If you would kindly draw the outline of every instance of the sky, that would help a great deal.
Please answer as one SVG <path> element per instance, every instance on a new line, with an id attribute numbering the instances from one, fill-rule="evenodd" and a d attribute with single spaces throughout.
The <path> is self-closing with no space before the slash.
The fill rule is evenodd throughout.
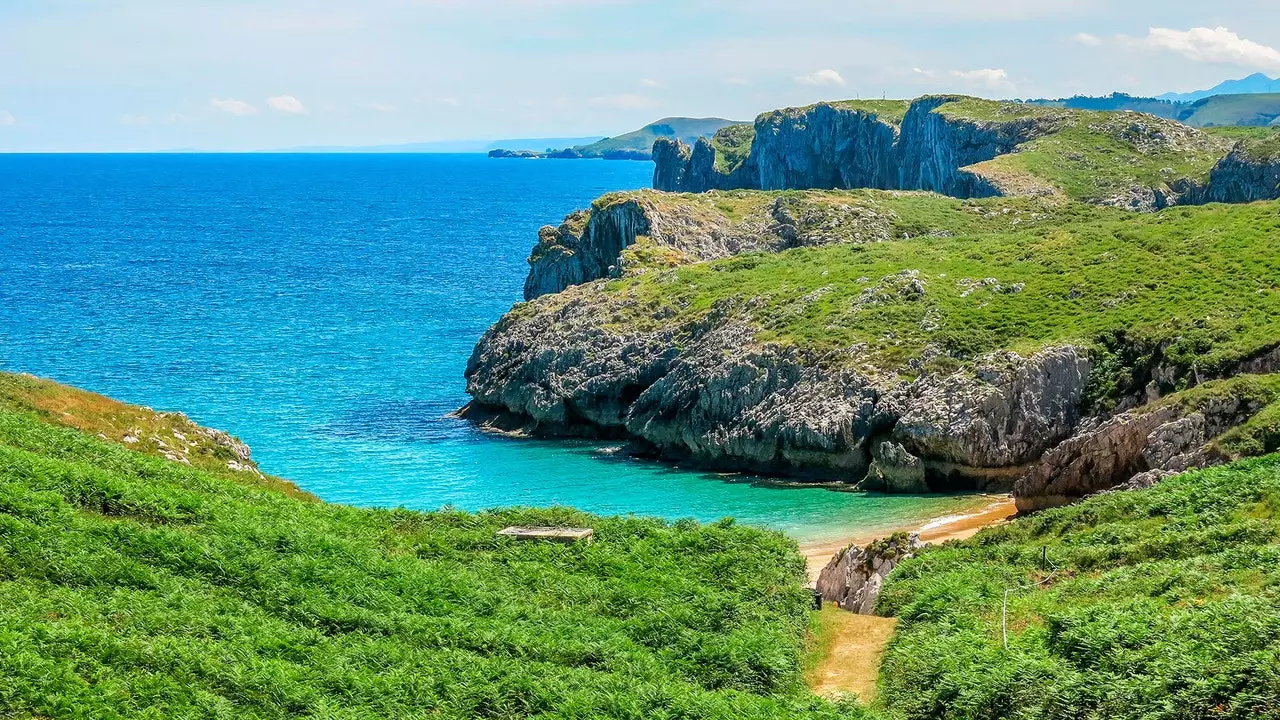
<path id="1" fill-rule="evenodd" d="M 1271 0 L 696 0 L 0 0 L 0 151 L 244 150 L 319 145 L 371 145 L 450 140 L 615 135 L 665 116 L 715 116 L 746 120 L 776 107 L 855 97 L 913 97 L 930 92 L 957 92 L 996 98 L 1048 97 L 1121 91 L 1144 95 L 1199 89 L 1258 71 L 1280 77 L 1280 14 Z"/>

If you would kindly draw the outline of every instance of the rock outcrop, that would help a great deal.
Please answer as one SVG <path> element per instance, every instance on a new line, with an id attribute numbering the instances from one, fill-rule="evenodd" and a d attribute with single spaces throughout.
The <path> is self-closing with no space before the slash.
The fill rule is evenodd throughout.
<path id="1" fill-rule="evenodd" d="M 755 134 L 749 155 L 741 165 L 726 172 L 715 169 L 716 150 L 704 139 L 692 148 L 664 138 L 655 145 L 655 190 L 698 192 L 714 189 L 751 189 L 862 188 L 928 190 L 959 197 L 984 197 L 1000 194 L 995 186 L 964 168 L 1012 151 L 1018 145 L 1054 130 L 1057 116 L 1049 112 L 987 123 L 952 119 L 934 111 L 957 97 L 939 96 L 922 98 L 912 103 L 899 123 L 870 109 L 829 104 L 780 110 L 762 115 L 755 123 Z"/>
<path id="2" fill-rule="evenodd" d="M 1203 202 L 1212 197 L 1231 198 L 1266 197 L 1274 188 L 1267 160 L 1258 165 L 1257 152 L 1221 164 L 1217 183 L 1200 189 L 1195 182 L 1230 150 L 1231 142 L 1164 118 L 1133 112 L 1101 113 L 953 96 L 928 96 L 912 101 L 849 101 L 778 110 L 760 116 L 752 128 L 734 127 L 691 145 L 663 139 L 654 148 L 654 189 L 669 191 L 827 189 L 863 188 L 931 191 L 959 198 L 1003 196 L 1065 196 L 1091 203 L 1148 212 L 1176 204 Z M 1035 157 L 1030 162 L 1004 161 L 1018 154 Z M 1266 143 L 1251 142 L 1255 150 Z"/>
<path id="3" fill-rule="evenodd" d="M 856 351 L 821 355 L 757 340 L 757 331 L 726 306 L 692 324 L 655 323 L 652 331 L 610 322 L 616 313 L 634 310 L 628 298 L 612 296 L 598 285 L 587 285 L 537 300 L 508 315 L 483 336 L 467 365 L 467 388 L 474 401 L 468 413 L 498 426 L 538 435 L 588 436 L 631 439 L 640 452 L 709 468 L 750 471 L 846 482 L 867 488 L 906 492 L 971 489 L 1007 490 L 1025 466 L 1074 430 L 1090 366 L 1083 351 L 1073 347 L 1052 348 L 1025 358 L 1003 352 L 979 358 L 972 368 L 910 380 L 892 372 L 870 373 Z"/>
<path id="4" fill-rule="evenodd" d="M 1195 188 L 1187 194 L 1184 204 L 1225 203 L 1240 203 L 1280 199 L 1280 133 L 1276 133 L 1276 137 L 1268 141 L 1242 141 L 1213 168 L 1207 184 Z"/>
<path id="5" fill-rule="evenodd" d="M 872 198 L 844 198 L 840 203 L 824 197 L 809 197 L 802 195 L 751 198 L 753 204 L 739 199 L 744 208 L 740 217 L 731 218 L 715 207 L 716 198 L 681 198 L 678 202 L 651 191 L 619 193 L 602 198 L 589 210 L 572 213 L 558 226 L 544 226 L 528 261 L 531 267 L 523 291 L 527 300 L 598 279 L 622 276 L 627 270 L 623 251 L 642 241 L 663 252 L 670 265 L 717 259 L 754 251 L 774 252 L 796 247 L 888 240 L 895 214 L 878 207 Z"/>
<path id="6" fill-rule="evenodd" d="M 1245 423 L 1265 407 L 1271 399 L 1255 393 L 1226 392 L 1198 398 L 1193 390 L 1192 396 L 1184 399 L 1184 394 L 1174 395 L 1145 407 L 1125 412 L 1083 427 L 1079 433 L 1048 451 L 1014 486 L 1014 497 L 1019 512 L 1025 512 L 1066 505 L 1098 492 L 1126 486 L 1142 487 L 1167 476 L 1215 464 L 1227 460 L 1211 444 L 1212 440 Z"/>
<path id="7" fill-rule="evenodd" d="M 841 608 L 857 614 L 872 615 L 883 584 L 889 573 L 903 561 L 912 557 L 923 547 L 917 534 L 900 533 L 889 538 L 877 541 L 863 548 L 852 546 L 836 554 L 821 572 L 815 588 L 824 600 L 837 603 Z"/>

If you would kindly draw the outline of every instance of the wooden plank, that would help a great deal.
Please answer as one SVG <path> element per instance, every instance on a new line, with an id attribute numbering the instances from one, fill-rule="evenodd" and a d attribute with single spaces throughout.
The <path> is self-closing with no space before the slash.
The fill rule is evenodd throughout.
<path id="1" fill-rule="evenodd" d="M 593 529 L 587 528 L 524 527 L 512 526 L 499 531 L 496 535 L 526 540 L 545 540 L 568 543 L 584 540 L 588 542 L 592 540 L 594 533 Z"/>

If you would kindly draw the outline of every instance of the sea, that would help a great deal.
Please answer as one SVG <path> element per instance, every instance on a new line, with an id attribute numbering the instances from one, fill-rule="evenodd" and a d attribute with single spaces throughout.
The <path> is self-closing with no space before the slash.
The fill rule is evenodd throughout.
<path id="1" fill-rule="evenodd" d="M 965 512 L 984 502 L 972 496 L 893 496 L 787 485 L 768 478 L 710 473 L 628 457 L 617 444 L 519 439 L 487 434 L 450 414 L 467 401 L 463 372 L 475 341 L 520 298 L 527 257 L 541 225 L 552 224 L 606 192 L 648 187 L 653 165 L 634 161 L 492 160 L 480 155 L 340 154 L 126 154 L 122 155 L 0 155 L 0 369 L 43 376 L 155 409 L 182 411 L 201 424 L 228 430 L 249 444 L 259 465 L 327 501 L 362 506 L 478 510 L 493 507 L 567 505 L 598 513 L 713 520 L 725 517 L 785 531 L 803 543 L 829 542 Z"/>

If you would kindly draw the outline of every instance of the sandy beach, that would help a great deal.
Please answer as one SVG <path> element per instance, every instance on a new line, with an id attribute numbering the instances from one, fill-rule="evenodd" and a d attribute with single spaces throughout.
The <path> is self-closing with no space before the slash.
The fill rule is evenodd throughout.
<path id="1" fill-rule="evenodd" d="M 918 533 L 922 542 L 938 543 L 969 538 L 984 528 L 999 525 L 1009 521 L 1017 513 L 1011 495 L 992 496 L 992 502 L 977 512 L 939 517 L 919 526 L 899 528 L 898 530 Z M 865 545 L 891 533 L 879 533 L 852 537 L 835 542 L 804 544 L 800 548 L 807 561 L 810 580 L 816 580 L 818 574 L 836 552 L 853 545 Z"/>

